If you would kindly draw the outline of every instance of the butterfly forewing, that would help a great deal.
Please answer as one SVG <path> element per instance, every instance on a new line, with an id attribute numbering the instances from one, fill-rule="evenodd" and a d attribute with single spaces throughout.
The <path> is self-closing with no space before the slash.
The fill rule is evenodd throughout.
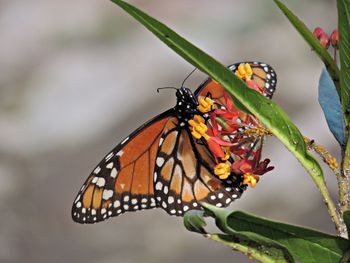
<path id="1" fill-rule="evenodd" d="M 127 211 L 152 208 L 156 206 L 154 193 L 153 174 L 156 156 L 160 139 L 164 128 L 171 115 L 172 111 L 168 111 L 142 126 L 133 133 L 121 143 L 114 148 L 99 164 L 90 175 L 79 192 L 72 209 L 72 216 L 74 220 L 80 223 L 94 223 L 105 219 L 109 217 L 118 215 Z"/>

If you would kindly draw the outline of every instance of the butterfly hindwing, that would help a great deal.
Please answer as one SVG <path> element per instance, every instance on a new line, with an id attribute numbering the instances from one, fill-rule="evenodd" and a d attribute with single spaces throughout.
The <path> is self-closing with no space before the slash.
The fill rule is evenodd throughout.
<path id="1" fill-rule="evenodd" d="M 273 95 L 276 88 L 277 81 L 277 77 L 275 72 L 272 67 L 265 63 L 257 62 L 238 62 L 227 67 L 232 71 L 235 72 L 240 64 L 246 64 L 246 63 L 250 65 L 253 71 L 252 80 L 263 89 L 263 94 L 267 97 L 271 99 Z M 200 86 L 195 92 L 195 96 L 206 96 L 209 92 L 216 101 L 224 106 L 225 103 L 223 99 L 224 90 L 221 85 L 209 78 L 200 85 Z"/>
<path id="2" fill-rule="evenodd" d="M 205 202 L 224 207 L 240 196 L 242 192 L 240 188 L 234 188 L 232 182 L 220 181 L 213 173 L 213 168 L 215 164 L 213 157 L 205 145 L 197 144 L 187 128 L 181 128 L 178 123 L 175 117 L 165 128 L 160 143 L 159 151 L 157 156 L 155 174 L 155 192 L 157 205 L 165 210 L 172 215 L 182 216 L 188 209 L 200 209 L 200 202 Z"/>

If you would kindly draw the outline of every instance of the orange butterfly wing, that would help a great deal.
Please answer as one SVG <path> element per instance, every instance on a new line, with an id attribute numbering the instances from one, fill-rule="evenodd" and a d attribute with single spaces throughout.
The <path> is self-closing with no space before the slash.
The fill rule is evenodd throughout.
<path id="1" fill-rule="evenodd" d="M 104 220 L 109 217 L 116 216 L 127 211 L 132 211 L 156 207 L 156 203 L 154 195 L 153 172 L 159 143 L 164 127 L 171 117 L 172 110 L 162 114 L 140 127 L 122 142 L 118 145 L 101 161 L 88 178 L 79 192 L 73 205 L 72 214 L 74 221 L 81 223 L 93 223 Z"/>
<path id="2" fill-rule="evenodd" d="M 215 163 L 213 158 L 206 146 L 199 144 L 193 140 L 192 136 L 187 128 L 183 128 L 178 125 L 178 120 L 167 123 L 162 137 L 160 142 L 160 146 L 156 161 L 155 176 L 154 180 L 156 200 L 159 207 L 161 207 L 171 215 L 183 216 L 186 211 L 190 209 L 201 209 L 199 202 L 205 202 L 220 206 L 226 206 L 241 195 L 242 190 L 232 186 L 232 182 L 227 182 L 220 180 L 214 175 L 213 170 Z"/>
<path id="3" fill-rule="evenodd" d="M 156 161 L 155 176 L 155 192 L 157 204 L 172 215 L 182 216 L 188 209 L 201 209 L 199 202 L 205 202 L 210 203 L 219 207 L 226 206 L 235 199 L 239 198 L 243 191 L 231 181 L 220 180 L 214 175 L 213 170 L 215 163 L 213 158 L 206 146 L 195 142 L 188 128 L 182 128 L 177 121 L 168 122 L 165 128 L 163 136 L 161 137 L 160 146 Z"/>
<path id="4" fill-rule="evenodd" d="M 277 80 L 276 74 L 272 67 L 267 64 L 259 62 L 240 62 L 227 66 L 231 71 L 235 72 L 240 64 L 242 63 L 246 64 L 247 63 L 251 66 L 253 72 L 252 79 L 255 83 L 263 89 L 263 95 L 271 99 L 276 88 Z M 207 96 L 208 92 L 212 94 L 212 98 L 218 103 L 225 106 L 225 102 L 223 96 L 224 90 L 221 85 L 214 81 L 209 78 L 200 85 L 200 86 L 195 92 L 195 96 Z"/>

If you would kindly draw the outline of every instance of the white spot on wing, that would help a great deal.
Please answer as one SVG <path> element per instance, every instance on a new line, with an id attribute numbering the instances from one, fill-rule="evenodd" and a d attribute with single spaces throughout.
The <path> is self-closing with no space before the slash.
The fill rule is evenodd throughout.
<path id="1" fill-rule="evenodd" d="M 121 143 L 122 144 L 126 143 L 129 139 L 129 137 L 125 138 Z"/>
<path id="2" fill-rule="evenodd" d="M 119 200 L 116 200 L 113 205 L 115 207 L 113 208 L 118 208 L 121 204 Z"/>
<path id="3" fill-rule="evenodd" d="M 116 178 L 117 174 L 117 172 L 116 168 L 113 168 L 111 171 L 110 175 L 112 178 Z"/>
<path id="4" fill-rule="evenodd" d="M 162 183 L 161 182 L 157 182 L 156 186 L 155 187 L 156 190 L 161 190 L 162 188 Z"/>
<path id="5" fill-rule="evenodd" d="M 168 203 L 170 204 L 174 203 L 174 197 L 170 196 L 168 198 Z"/>
<path id="6" fill-rule="evenodd" d="M 94 171 L 95 174 L 98 174 L 101 170 L 101 168 L 99 166 L 97 167 L 96 168 Z"/>
<path id="7" fill-rule="evenodd" d="M 108 154 L 105 159 L 106 161 L 106 162 L 110 160 L 113 156 L 114 155 L 112 151 L 111 153 Z"/>
<path id="8" fill-rule="evenodd" d="M 120 150 L 116 155 L 118 156 L 122 156 L 124 152 L 122 151 L 124 150 Z"/>
<path id="9" fill-rule="evenodd" d="M 103 187 L 105 184 L 105 179 L 101 177 L 100 176 L 96 182 L 96 185 L 99 187 Z"/>
<path id="10" fill-rule="evenodd" d="M 105 201 L 106 200 L 110 199 L 113 195 L 113 190 L 104 190 L 103 193 L 102 197 Z"/>
<path id="11" fill-rule="evenodd" d="M 157 157 L 156 162 L 157 166 L 160 167 L 164 164 L 164 158 L 160 157 Z"/>
<path id="12" fill-rule="evenodd" d="M 105 168 L 112 169 L 113 167 L 113 162 L 111 162 L 105 166 L 107 167 Z"/>
<path id="13" fill-rule="evenodd" d="M 80 194 L 79 194 L 76 199 L 75 202 L 76 203 L 77 203 L 81 196 Z"/>
<path id="14" fill-rule="evenodd" d="M 164 194 L 167 194 L 168 192 L 168 187 L 166 186 L 165 185 L 163 190 Z"/>

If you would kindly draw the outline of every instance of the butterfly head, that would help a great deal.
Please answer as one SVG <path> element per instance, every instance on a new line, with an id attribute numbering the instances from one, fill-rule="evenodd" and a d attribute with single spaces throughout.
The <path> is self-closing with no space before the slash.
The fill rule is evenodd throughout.
<path id="1" fill-rule="evenodd" d="M 196 108 L 198 105 L 198 103 L 193 94 L 191 90 L 185 87 L 180 87 L 182 88 L 177 89 L 176 94 L 178 101 L 178 105 L 180 101 L 181 102 L 185 104 L 190 106 L 190 108 Z"/>

